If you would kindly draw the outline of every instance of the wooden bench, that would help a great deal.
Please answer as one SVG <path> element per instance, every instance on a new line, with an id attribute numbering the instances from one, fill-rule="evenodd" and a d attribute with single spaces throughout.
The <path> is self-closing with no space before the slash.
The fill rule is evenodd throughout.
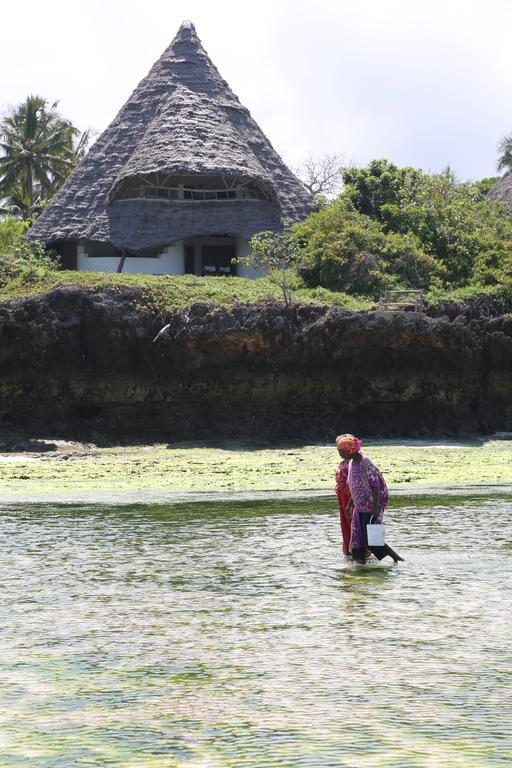
<path id="1" fill-rule="evenodd" d="M 422 312 L 424 308 L 423 301 L 423 296 L 424 292 L 421 290 L 390 290 L 385 292 L 383 297 L 380 298 L 377 307 L 378 311 L 407 311 Z"/>

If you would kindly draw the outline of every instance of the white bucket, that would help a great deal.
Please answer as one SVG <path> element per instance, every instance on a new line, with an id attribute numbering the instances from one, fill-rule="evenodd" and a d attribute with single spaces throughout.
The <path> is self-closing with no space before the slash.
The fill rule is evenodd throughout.
<path id="1" fill-rule="evenodd" d="M 384 524 L 378 523 L 371 523 L 366 526 L 367 534 L 367 538 L 368 546 L 385 546 L 385 528 Z"/>

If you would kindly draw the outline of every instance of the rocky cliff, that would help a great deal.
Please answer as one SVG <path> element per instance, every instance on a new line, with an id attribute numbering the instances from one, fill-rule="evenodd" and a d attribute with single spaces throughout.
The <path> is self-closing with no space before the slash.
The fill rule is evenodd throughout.
<path id="1" fill-rule="evenodd" d="M 36 434 L 89 437 L 210 440 L 231 437 L 316 440 L 329 439 L 342 430 L 374 435 L 435 436 L 512 430 L 512 314 L 495 317 L 431 317 L 409 313 L 352 312 L 321 306 L 302 306 L 285 311 L 279 304 L 239 305 L 229 309 L 196 304 L 189 311 L 160 315 L 137 307 L 137 294 L 128 291 L 95 293 L 76 288 L 62 288 L 45 295 L 0 304 L 0 424 L 4 430 L 16 428 Z"/>

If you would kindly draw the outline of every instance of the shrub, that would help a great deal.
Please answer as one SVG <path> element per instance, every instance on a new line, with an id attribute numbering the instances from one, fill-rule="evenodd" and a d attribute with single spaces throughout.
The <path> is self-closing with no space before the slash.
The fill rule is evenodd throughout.
<path id="1" fill-rule="evenodd" d="M 432 256 L 422 250 L 417 237 L 413 234 L 387 233 L 381 223 L 348 207 L 346 199 L 342 197 L 333 203 L 310 215 L 308 219 L 295 227 L 295 235 L 301 247 L 301 259 L 299 271 L 308 287 L 321 286 L 334 290 L 341 290 L 356 294 L 364 294 L 376 297 L 385 288 L 401 287 L 428 288 L 434 276 L 440 279 L 443 274 L 443 268 Z"/>
<path id="2" fill-rule="evenodd" d="M 21 243 L 24 234 L 29 226 L 28 222 L 16 219 L 9 216 L 0 222 L 0 255 L 4 255 L 8 253 L 12 253 L 15 247 Z"/>
<path id="3" fill-rule="evenodd" d="M 283 221 L 283 228 L 280 232 L 264 231 L 253 236 L 250 241 L 250 253 L 246 256 L 234 260 L 259 271 L 268 276 L 269 280 L 280 287 L 286 307 L 290 305 L 293 290 L 293 286 L 290 281 L 298 254 L 298 245 L 288 222 Z"/>
<path id="4" fill-rule="evenodd" d="M 344 169 L 343 174 L 346 187 L 342 196 L 348 205 L 358 212 L 369 216 L 380 223 L 385 233 L 395 233 L 415 236 L 418 248 L 437 262 L 438 269 L 433 271 L 446 287 L 457 287 L 472 283 L 491 283 L 499 279 L 499 274 L 510 269 L 512 234 L 512 211 L 502 203 L 489 198 L 486 193 L 493 179 L 486 179 L 476 183 L 458 183 L 450 168 L 438 174 L 427 173 L 413 168 L 398 168 L 387 160 L 379 160 L 362 169 Z M 432 264 L 423 263 L 423 274 L 428 273 Z"/>
<path id="5" fill-rule="evenodd" d="M 7 217 L 0 225 L 0 286 L 13 279 L 19 278 L 24 282 L 30 282 L 38 279 L 50 271 L 57 270 L 59 263 L 59 257 L 55 252 L 47 250 L 42 242 L 29 242 L 23 237 L 28 227 L 28 223 Z"/>

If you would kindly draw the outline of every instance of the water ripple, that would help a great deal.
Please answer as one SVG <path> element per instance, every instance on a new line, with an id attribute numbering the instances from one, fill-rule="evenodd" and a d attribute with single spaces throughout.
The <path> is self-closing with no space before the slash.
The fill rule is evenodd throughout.
<path id="1" fill-rule="evenodd" d="M 381 562 L 362 569 L 341 559 L 336 512 L 330 499 L 274 503 L 195 505 L 178 507 L 8 506 L 0 519 L 2 601 L 0 605 L 0 766 L 45 768 L 107 766 L 118 768 L 221 767 L 287 768 L 374 767 L 477 768 L 512 764 L 512 648 L 509 630 L 512 523 L 507 499 L 403 503 L 388 511 L 389 538 L 408 561 L 397 568 Z"/>

